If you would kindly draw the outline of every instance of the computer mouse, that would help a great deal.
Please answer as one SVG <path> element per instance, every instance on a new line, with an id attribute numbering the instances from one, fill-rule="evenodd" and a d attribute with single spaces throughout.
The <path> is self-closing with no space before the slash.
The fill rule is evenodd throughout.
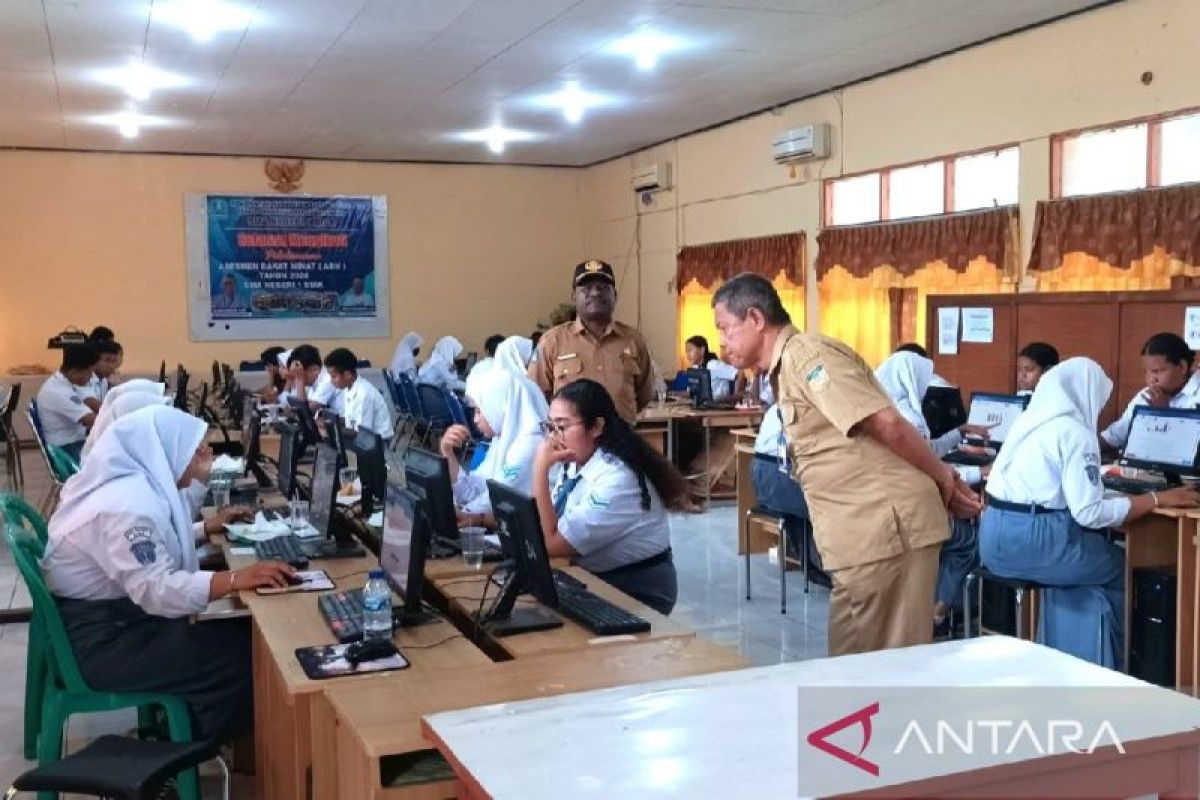
<path id="1" fill-rule="evenodd" d="M 301 585 L 305 583 L 304 579 L 298 576 L 293 574 L 294 575 L 286 575 L 285 578 L 288 586 L 297 586 Z"/>
<path id="2" fill-rule="evenodd" d="M 354 642 L 347 647 L 343 655 L 349 663 L 356 665 L 360 663 L 388 657 L 397 653 L 395 646 L 390 640 L 382 638 L 373 638 Z"/>

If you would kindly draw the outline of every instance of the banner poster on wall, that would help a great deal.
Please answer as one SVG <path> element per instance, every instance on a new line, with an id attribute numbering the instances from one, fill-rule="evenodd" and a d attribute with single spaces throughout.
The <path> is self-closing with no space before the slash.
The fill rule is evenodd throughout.
<path id="1" fill-rule="evenodd" d="M 193 339 L 272 339 L 285 340 L 389 335 L 386 198 L 378 197 L 255 196 L 228 194 L 205 194 L 186 197 L 190 300 Z"/>

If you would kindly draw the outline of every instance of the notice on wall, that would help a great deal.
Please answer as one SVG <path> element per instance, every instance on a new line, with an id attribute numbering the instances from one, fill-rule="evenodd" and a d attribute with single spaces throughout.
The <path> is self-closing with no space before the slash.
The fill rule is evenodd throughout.
<path id="1" fill-rule="evenodd" d="M 938 309 L 938 354 L 945 355 L 953 355 L 958 353 L 958 335 L 960 311 L 959 307 L 943 307 Z"/>
<path id="2" fill-rule="evenodd" d="M 388 335 L 386 201 L 384 197 L 208 195 L 186 196 L 189 278 L 192 339 L 270 339 L 275 340 Z"/>
<path id="3" fill-rule="evenodd" d="M 962 342 L 967 343 L 992 343 L 994 338 L 994 320 L 993 309 L 989 307 L 981 308 L 962 308 Z"/>
<path id="4" fill-rule="evenodd" d="M 1200 307 L 1194 306 L 1185 307 L 1184 330 L 1184 338 L 1190 348 L 1194 350 L 1200 349 Z"/>

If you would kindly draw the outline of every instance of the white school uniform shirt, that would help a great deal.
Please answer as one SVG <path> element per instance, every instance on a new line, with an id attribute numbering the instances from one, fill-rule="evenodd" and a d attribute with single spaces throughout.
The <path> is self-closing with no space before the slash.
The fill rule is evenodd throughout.
<path id="1" fill-rule="evenodd" d="M 754 449 L 756 453 L 762 454 L 777 458 L 786 458 L 786 439 L 784 435 L 780 411 L 777 405 L 771 405 L 764 413 L 759 431 L 756 437 Z"/>
<path id="2" fill-rule="evenodd" d="M 360 375 L 350 387 L 340 392 L 344 402 L 344 420 L 347 426 L 356 430 L 361 427 L 370 430 L 385 439 L 390 439 L 394 433 L 390 410 L 386 401 L 377 388 Z"/>
<path id="3" fill-rule="evenodd" d="M 1134 412 L 1137 407 L 1148 405 L 1147 388 L 1137 392 L 1126 407 L 1123 415 L 1100 434 L 1104 440 L 1114 448 L 1121 449 L 1126 443 L 1130 433 Z M 1183 387 L 1177 394 L 1170 398 L 1169 407 L 1181 409 L 1191 409 L 1200 407 L 1200 373 L 1193 372 Z"/>
<path id="4" fill-rule="evenodd" d="M 344 402 L 343 393 L 333 383 L 326 369 L 322 368 L 314 382 L 306 387 L 308 401 L 317 403 L 328 408 L 339 414 L 344 413 Z M 286 390 L 279 395 L 279 404 L 287 405 L 288 399 L 296 395 L 291 390 Z"/>
<path id="5" fill-rule="evenodd" d="M 167 406 L 152 406 L 116 420 L 78 474 L 64 488 L 61 505 L 49 522 L 49 541 L 41 564 L 50 590 L 60 597 L 83 600 L 109 600 L 127 597 L 148 613 L 170 618 L 199 613 L 206 607 L 213 573 L 199 571 L 195 545 L 197 533 L 187 496 L 175 486 L 175 475 L 181 474 L 205 435 L 208 427 L 196 418 Z"/>
<path id="6" fill-rule="evenodd" d="M 591 572 L 599 573 L 641 561 L 663 552 L 671 545 L 670 521 L 656 490 L 647 480 L 650 497 L 650 510 L 642 510 L 640 489 L 635 475 L 619 458 L 599 448 L 582 468 L 572 464 L 560 475 L 559 484 L 577 474 L 580 478 L 567 498 L 565 507 L 558 521 L 558 531 L 579 554 L 578 564 Z M 557 485 L 551 497 L 557 497 Z"/>
<path id="7" fill-rule="evenodd" d="M 465 389 L 465 383 L 459 378 L 454 362 L 463 349 L 461 344 L 455 337 L 447 336 L 439 339 L 426 363 L 419 368 L 417 381 L 421 383 L 425 383 L 440 387 L 450 391 L 461 391 Z"/>
<path id="8" fill-rule="evenodd" d="M 1086 358 L 1073 358 L 1060 363 L 1043 375 L 1028 407 L 1012 426 L 990 474 L 987 492 L 996 499 L 1021 504 L 1035 504 L 1049 509 L 1068 510 L 1077 523 L 1086 528 L 1104 528 L 1120 524 L 1129 513 L 1131 502 L 1126 496 L 1106 496 L 1101 477 L 1099 444 L 1094 433 L 1099 413 L 1111 393 L 1112 383 L 1094 361 Z"/>
<path id="9" fill-rule="evenodd" d="M 82 441 L 87 437 L 87 430 L 79 421 L 93 412 L 84 404 L 81 388 L 72 383 L 59 370 L 44 382 L 37 396 L 37 405 L 46 442 L 51 445 L 62 446 Z"/>
<path id="10" fill-rule="evenodd" d="M 81 397 L 86 398 L 92 398 L 102 403 L 110 388 L 110 384 L 108 379 L 99 377 L 94 372 L 87 385 L 83 387 L 78 387 Z"/>
<path id="11" fill-rule="evenodd" d="M 731 394 L 738 374 L 737 368 L 718 359 L 712 359 L 707 363 L 706 367 L 710 373 L 713 396 L 714 400 L 725 398 Z"/>

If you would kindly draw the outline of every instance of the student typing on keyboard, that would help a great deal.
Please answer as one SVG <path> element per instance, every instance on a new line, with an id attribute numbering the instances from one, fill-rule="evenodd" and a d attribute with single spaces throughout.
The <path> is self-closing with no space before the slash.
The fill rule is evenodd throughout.
<path id="1" fill-rule="evenodd" d="M 1104 443 L 1114 450 L 1123 450 L 1129 438 L 1135 409 L 1139 406 L 1149 406 L 1157 408 L 1180 408 L 1191 409 L 1200 407 L 1200 374 L 1193 371 L 1194 353 L 1183 339 L 1172 333 L 1159 333 L 1149 338 L 1142 348 L 1141 360 L 1147 387 L 1138 391 L 1127 405 L 1121 417 L 1106 428 L 1101 434 Z"/>
<path id="2" fill-rule="evenodd" d="M 676 575 L 670 547 L 670 526 L 666 509 L 682 509 L 687 503 L 687 483 L 677 469 L 653 449 L 620 417 L 608 392 L 597 382 L 582 378 L 559 389 L 550 405 L 544 443 L 538 448 L 533 469 L 533 492 L 549 556 L 571 558 L 598 577 L 660 613 L 669 614 L 675 603 L 677 591 Z M 552 488 L 549 475 L 555 464 L 566 465 Z"/>

